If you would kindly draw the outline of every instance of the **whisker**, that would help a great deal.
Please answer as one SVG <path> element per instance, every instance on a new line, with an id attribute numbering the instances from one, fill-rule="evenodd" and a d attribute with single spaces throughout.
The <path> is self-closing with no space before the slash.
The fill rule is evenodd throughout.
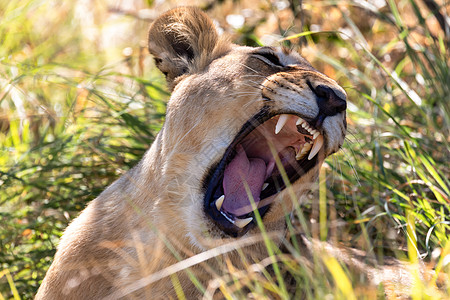
<path id="1" fill-rule="evenodd" d="M 228 93 L 226 96 L 228 97 L 244 95 L 253 95 L 258 96 L 259 94 L 259 93 L 255 91 L 256 92 L 246 91 L 235 91 L 237 92 Z"/>
<path id="2" fill-rule="evenodd" d="M 256 70 L 252 68 L 247 65 L 242 63 L 237 63 L 239 64 L 244 67 L 245 67 L 251 71 L 257 74 L 260 74 L 259 71 Z"/>
<path id="3" fill-rule="evenodd" d="M 254 74 L 247 74 L 242 76 L 243 78 L 252 77 L 260 78 L 264 79 L 268 79 L 268 77 L 264 75 Z"/>
<path id="4" fill-rule="evenodd" d="M 266 87 L 260 83 L 252 82 L 250 83 L 252 83 L 256 85 L 256 86 L 251 85 L 247 83 L 242 84 L 243 86 L 247 86 L 258 89 L 262 91 L 263 90 L 261 89 Z"/>
<path id="5" fill-rule="evenodd" d="M 363 146 L 359 143 L 359 140 L 356 135 L 357 134 L 353 133 L 350 129 L 347 129 L 347 133 L 346 140 L 347 138 L 352 145 L 355 142 L 357 142 L 359 146 Z M 356 140 L 354 141 L 350 141 L 350 139 L 348 139 L 348 135 L 350 135 Z"/>
<path id="6" fill-rule="evenodd" d="M 345 138 L 344 136 L 344 141 L 348 143 L 346 144 L 353 145 L 354 143 L 354 141 L 350 140 L 347 136 Z"/>
<path id="7" fill-rule="evenodd" d="M 343 177 L 343 173 L 342 169 L 341 160 L 340 162 L 339 160 L 337 165 L 339 170 L 339 174 L 342 179 Z M 347 204 L 348 200 L 347 193 L 343 193 L 344 199 L 345 197 L 345 201 Z M 345 184 L 343 180 L 341 181 L 342 185 L 342 190 L 345 190 Z"/>
<path id="8" fill-rule="evenodd" d="M 345 157 L 347 162 L 354 172 L 355 179 L 357 182 L 360 187 L 361 185 L 360 179 L 359 177 L 356 169 L 350 160 L 348 154 L 345 150 L 346 149 L 342 148 L 342 151 Z M 355 156 L 353 151 L 352 150 L 353 156 Z"/>

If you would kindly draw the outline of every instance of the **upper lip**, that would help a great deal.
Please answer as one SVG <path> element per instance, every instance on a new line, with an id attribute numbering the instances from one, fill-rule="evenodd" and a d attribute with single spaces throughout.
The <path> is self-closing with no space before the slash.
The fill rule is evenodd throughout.
<path id="1" fill-rule="evenodd" d="M 296 153 L 297 164 L 302 167 L 290 168 L 288 176 L 290 183 L 294 182 L 317 164 L 318 160 L 317 154 L 323 146 L 323 136 L 320 127 L 322 120 L 319 116 L 313 120 L 306 120 L 300 117 L 298 113 L 286 111 L 284 112 L 270 112 L 268 107 L 264 107 L 261 111 L 248 121 L 242 128 L 236 137 L 226 150 L 221 160 L 214 166 L 210 170 L 204 181 L 204 188 L 206 191 L 204 201 L 204 206 L 205 212 L 222 231 L 229 235 L 236 237 L 244 234 L 255 225 L 254 218 L 255 220 L 254 211 L 250 210 L 245 210 L 243 214 L 236 215 L 221 209 L 224 198 L 223 186 L 224 174 L 227 165 L 233 160 L 236 155 L 236 148 L 241 147 L 241 143 L 245 142 L 245 138 L 259 126 L 275 116 L 276 119 L 275 134 L 278 134 L 291 115 L 297 116 L 296 123 L 298 131 L 314 141 L 314 145 L 303 143 L 293 143 L 290 147 Z M 270 203 L 275 194 L 285 188 L 287 184 L 278 173 L 274 172 L 264 181 L 270 184 L 268 188 L 264 189 L 259 196 L 260 200 L 258 207 L 259 214 L 263 217 L 270 207 Z M 290 119 L 290 126 L 292 127 L 293 119 Z"/>

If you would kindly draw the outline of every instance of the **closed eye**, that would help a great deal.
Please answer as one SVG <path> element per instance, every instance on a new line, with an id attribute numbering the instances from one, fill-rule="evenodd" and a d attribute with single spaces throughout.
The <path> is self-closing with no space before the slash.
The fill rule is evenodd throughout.
<path id="1" fill-rule="evenodd" d="M 262 52 L 258 53 L 255 53 L 256 57 L 259 58 L 261 57 L 266 59 L 260 59 L 267 63 L 272 65 L 284 67 L 284 65 L 280 62 L 279 58 L 275 53 L 271 52 Z"/>

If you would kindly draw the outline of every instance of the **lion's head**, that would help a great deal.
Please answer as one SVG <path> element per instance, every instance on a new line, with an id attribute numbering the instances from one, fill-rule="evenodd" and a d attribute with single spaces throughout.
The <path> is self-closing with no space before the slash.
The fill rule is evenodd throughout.
<path id="1" fill-rule="evenodd" d="M 165 74 L 172 93 L 167 109 L 165 124 L 149 154 L 157 158 L 160 175 L 159 183 L 161 187 L 167 186 L 167 198 L 154 204 L 163 216 L 158 220 L 173 229 L 172 233 L 183 235 L 202 250 L 214 246 L 218 242 L 257 231 L 255 212 L 251 205 L 256 207 L 267 229 L 284 228 L 284 215 L 292 210 L 293 204 L 301 194 L 305 193 L 316 178 L 318 170 L 326 157 L 339 150 L 344 140 L 346 129 L 345 115 L 346 97 L 345 91 L 333 80 L 316 70 L 297 53 L 283 48 L 267 47 L 254 48 L 236 45 L 219 36 L 212 22 L 199 8 L 182 7 L 171 10 L 160 17 L 152 24 L 149 33 L 149 49 L 158 68 Z M 170 223 L 177 219 L 176 230 Z"/>

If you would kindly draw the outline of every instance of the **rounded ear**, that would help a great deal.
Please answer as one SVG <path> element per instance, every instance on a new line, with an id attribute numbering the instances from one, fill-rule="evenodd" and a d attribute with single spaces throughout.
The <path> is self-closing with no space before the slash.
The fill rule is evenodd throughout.
<path id="1" fill-rule="evenodd" d="M 211 62 L 214 49 L 218 43 L 219 37 L 214 25 L 209 17 L 198 8 L 194 7 L 180 7 L 170 10 L 162 15 L 154 21 L 149 30 L 148 45 L 149 51 L 154 57 L 156 65 L 166 76 L 167 80 L 170 86 L 176 77 L 186 73 L 192 72 L 194 68 L 199 69 L 199 62 L 202 62 L 204 67 Z"/>

